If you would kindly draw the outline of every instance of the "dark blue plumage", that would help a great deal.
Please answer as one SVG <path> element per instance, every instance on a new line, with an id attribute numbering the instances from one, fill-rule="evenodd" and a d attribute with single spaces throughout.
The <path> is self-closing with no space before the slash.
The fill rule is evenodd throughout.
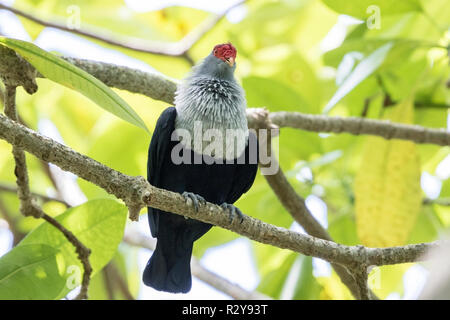
<path id="1" fill-rule="evenodd" d="M 150 145 L 148 155 L 148 182 L 157 187 L 180 193 L 188 192 L 200 196 L 205 200 L 219 205 L 235 203 L 243 193 L 247 192 L 253 183 L 257 170 L 257 161 L 250 162 L 250 152 L 257 152 L 251 145 L 256 143 L 256 136 L 248 132 L 245 116 L 245 99 L 241 89 L 230 75 L 234 70 L 234 61 L 224 60 L 216 56 L 213 51 L 195 70 L 177 93 L 179 98 L 176 107 L 170 107 L 163 112 L 157 122 Z M 194 242 L 208 231 L 212 225 L 148 207 L 148 219 L 152 235 L 157 238 L 157 246 L 144 271 L 143 280 L 145 284 L 158 290 L 176 293 L 189 291 L 191 287 L 190 259 Z M 181 151 L 188 153 L 192 161 L 199 158 L 205 160 L 198 164 L 192 163 L 175 164 L 172 158 L 172 150 L 180 142 L 171 140 L 173 132 L 177 129 L 186 129 L 192 131 L 191 124 L 195 121 L 202 120 L 206 128 L 213 128 L 221 130 L 246 128 L 242 136 L 245 149 L 237 147 L 238 156 L 245 156 L 244 164 L 236 161 L 230 164 L 211 161 L 216 159 L 202 153 L 202 147 L 195 151 L 185 145 Z M 214 95 L 206 105 L 196 98 L 201 97 L 202 102 L 209 95 Z M 217 116 L 210 117 L 211 113 Z M 203 87 L 206 92 L 201 92 Z M 224 84 L 219 86 L 215 83 Z"/>

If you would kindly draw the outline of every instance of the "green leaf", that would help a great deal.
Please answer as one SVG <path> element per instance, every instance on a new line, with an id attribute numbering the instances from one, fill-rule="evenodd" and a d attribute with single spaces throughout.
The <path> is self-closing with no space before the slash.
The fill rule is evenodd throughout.
<path id="1" fill-rule="evenodd" d="M 439 205 L 435 204 L 434 206 L 433 204 L 433 208 L 436 213 L 436 214 L 439 219 L 439 220 L 444 227 L 449 227 L 450 225 L 450 207 L 448 206 Z"/>
<path id="2" fill-rule="evenodd" d="M 389 42 L 376 50 L 371 54 L 362 60 L 348 76 L 343 82 L 334 95 L 327 104 L 324 108 L 323 113 L 327 113 L 345 96 L 350 92 L 359 84 L 364 80 L 370 76 L 383 62 L 393 45 L 393 42 Z"/>
<path id="3" fill-rule="evenodd" d="M 3 256 L 0 260 L 0 299 L 52 299 L 59 294 L 65 284 L 65 279 L 59 275 L 56 257 L 58 250 L 47 245 L 41 244 L 26 245 L 18 246 Z"/>
<path id="4" fill-rule="evenodd" d="M 277 268 L 272 269 L 264 275 L 259 284 L 257 289 L 258 291 L 274 298 L 279 299 L 286 281 L 288 275 L 295 261 L 298 256 L 299 255 L 293 252 L 286 256 L 282 255 L 284 259 L 279 263 Z M 276 258 L 281 258 L 278 254 Z M 271 256 L 274 257 L 275 255 Z"/>
<path id="5" fill-rule="evenodd" d="M 61 224 L 67 228 L 87 247 L 92 251 L 89 260 L 93 270 L 92 276 L 102 269 L 112 258 L 116 252 L 118 246 L 122 239 L 125 225 L 127 210 L 125 206 L 114 200 L 102 199 L 89 201 L 79 206 L 71 208 L 56 218 Z M 51 246 L 59 251 L 57 258 L 59 274 L 63 277 L 67 278 L 73 274 L 71 266 L 75 266 L 79 267 L 82 273 L 83 268 L 79 260 L 74 247 L 65 237 L 60 231 L 48 223 L 44 223 L 30 233 L 19 243 L 18 247 L 31 244 L 45 244 Z M 59 295 L 54 296 L 55 299 L 64 297 L 69 292 L 71 288 L 63 287 Z"/>
<path id="6" fill-rule="evenodd" d="M 412 230 L 407 243 L 420 243 L 429 242 L 433 241 L 438 238 L 439 233 L 441 228 L 443 229 L 444 221 L 440 221 L 440 218 L 436 209 L 436 205 L 429 205 L 423 207 L 417 218 L 417 220 Z"/>
<path id="7" fill-rule="evenodd" d="M 450 197 L 450 179 L 445 179 L 447 180 L 443 181 L 440 194 L 440 197 Z"/>
<path id="8" fill-rule="evenodd" d="M 355 221 L 353 216 L 349 214 L 344 214 L 346 215 L 341 215 L 337 217 L 330 222 L 328 230 L 333 239 L 338 243 L 348 245 L 356 245 L 360 243 L 356 231 L 356 226 Z"/>
<path id="9" fill-rule="evenodd" d="M 335 11 L 341 14 L 345 14 L 364 19 L 370 16 L 374 12 L 368 9 L 371 6 L 376 6 L 379 8 L 381 16 L 385 15 L 402 13 L 414 11 L 423 11 L 419 0 L 403 0 L 399 1 L 385 0 L 360 0 L 356 1 L 340 0 L 322 0 L 322 2 Z"/>
<path id="10" fill-rule="evenodd" d="M 111 89 L 102 82 L 81 69 L 75 66 L 59 57 L 44 50 L 31 43 L 15 39 L 0 37 L 0 43 L 19 53 L 22 57 L 35 67 L 42 75 L 51 80 L 79 92 L 87 97 L 101 107 L 122 119 L 143 129 L 149 132 L 143 121 L 131 107 Z"/>
<path id="11" fill-rule="evenodd" d="M 289 86 L 280 81 L 253 76 L 244 78 L 242 82 L 246 95 L 248 105 L 255 107 L 267 107 L 271 112 L 280 110 L 285 111 L 297 111 L 307 113 L 316 113 L 315 108 L 311 107 L 301 95 Z M 285 130 L 280 136 L 280 154 L 279 159 L 283 159 L 281 165 L 285 166 L 288 161 L 291 164 L 295 163 L 299 158 L 304 159 L 309 159 L 310 155 L 321 152 L 321 144 L 320 139 L 316 133 L 294 130 Z M 300 141 L 307 141 L 310 143 L 297 143 Z"/>
<path id="12" fill-rule="evenodd" d="M 246 92 L 247 103 L 253 107 L 266 107 L 273 111 L 282 110 L 306 112 L 311 113 L 309 109 L 310 107 L 303 97 L 291 87 L 279 81 L 260 77 L 253 76 L 251 77 L 247 77 L 243 79 L 243 86 Z"/>
<path id="13" fill-rule="evenodd" d="M 300 274 L 296 284 L 293 300 L 317 300 L 321 291 L 322 287 L 317 281 L 313 274 L 312 257 L 308 256 L 300 256 L 301 261 L 300 270 L 299 269 Z"/>
<path id="14" fill-rule="evenodd" d="M 367 39 L 358 37 L 357 39 L 348 38 L 338 47 L 329 51 L 325 52 L 323 55 L 323 60 L 325 64 L 333 67 L 337 68 L 346 54 L 354 52 L 363 54 L 364 56 L 368 55 L 373 52 L 378 48 L 388 42 L 388 40 L 379 38 L 375 39 L 371 38 Z"/>

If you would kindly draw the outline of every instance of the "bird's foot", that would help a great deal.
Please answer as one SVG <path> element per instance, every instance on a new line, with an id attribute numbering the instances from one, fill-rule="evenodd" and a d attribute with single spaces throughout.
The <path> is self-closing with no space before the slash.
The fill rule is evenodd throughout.
<path id="1" fill-rule="evenodd" d="M 190 199 L 192 202 L 194 206 L 195 211 L 198 212 L 199 204 L 203 204 L 202 205 L 206 204 L 206 200 L 201 196 L 200 195 L 189 192 L 183 192 L 182 195 L 185 199 L 187 203 L 188 199 Z"/>
<path id="2" fill-rule="evenodd" d="M 231 224 L 235 216 L 238 216 L 240 220 L 240 223 L 242 223 L 244 219 L 244 215 L 240 210 L 240 209 L 235 206 L 231 204 L 225 203 L 223 203 L 219 206 L 222 208 L 227 211 L 228 211 L 230 220 L 230 224 Z"/>

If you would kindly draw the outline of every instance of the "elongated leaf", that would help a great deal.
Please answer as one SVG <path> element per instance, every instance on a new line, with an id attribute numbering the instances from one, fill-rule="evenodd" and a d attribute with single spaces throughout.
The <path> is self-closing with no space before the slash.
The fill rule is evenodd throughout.
<path id="1" fill-rule="evenodd" d="M 328 103 L 324 108 L 323 113 L 327 113 L 345 96 L 364 80 L 370 76 L 383 62 L 393 45 L 393 43 L 389 42 L 376 50 L 371 54 L 360 62 L 350 74 L 344 81 L 333 96 Z"/>
<path id="2" fill-rule="evenodd" d="M 312 257 L 306 256 L 301 256 L 301 266 L 299 271 L 300 273 L 296 283 L 295 290 L 293 298 L 295 300 L 317 300 L 322 289 L 313 274 Z"/>
<path id="3" fill-rule="evenodd" d="M 56 258 L 58 250 L 47 245 L 41 244 L 26 245 L 18 246 L 3 256 L 0 260 L 0 299 L 53 299 L 62 289 L 65 283 L 65 279 L 59 275 Z"/>
<path id="4" fill-rule="evenodd" d="M 366 143 L 361 164 L 354 183 L 356 222 L 358 236 L 363 244 L 372 247 L 381 247 L 403 245 L 407 240 L 415 224 L 418 215 L 421 209 L 422 195 L 420 184 L 420 161 L 415 143 L 409 141 L 393 140 L 387 140 L 377 137 L 368 137 Z M 388 119 L 398 122 L 411 123 L 413 118 L 413 100 L 409 98 L 393 109 Z"/>
<path id="5" fill-rule="evenodd" d="M 31 43 L 15 39 L 0 37 L 0 43 L 10 48 L 18 53 L 38 70 L 42 75 L 51 80 L 79 92 L 87 97 L 104 109 L 124 120 L 148 131 L 143 121 L 129 105 L 112 90 L 102 82 L 81 69 L 62 59 L 42 49 Z"/>
<path id="6" fill-rule="evenodd" d="M 125 225 L 127 211 L 125 206 L 114 200 L 102 199 L 89 201 L 79 206 L 68 209 L 65 213 L 59 215 L 56 219 L 72 232 L 83 244 L 91 250 L 91 254 L 89 258 L 93 271 L 92 277 L 107 264 L 113 257 L 122 238 Z M 31 244 L 47 244 L 60 251 L 57 256 L 59 274 L 66 279 L 74 274 L 76 270 L 83 272 L 83 268 L 78 258 L 73 246 L 64 236 L 60 231 L 48 223 L 43 223 L 29 234 L 19 243 L 18 247 Z M 64 286 L 58 295 L 53 297 L 57 299 L 65 296 L 72 288 Z"/>
<path id="7" fill-rule="evenodd" d="M 272 270 L 266 274 L 265 273 L 263 278 L 259 284 L 257 289 L 258 291 L 274 298 L 279 299 L 283 289 L 285 282 L 290 270 L 296 259 L 298 255 L 294 253 L 290 253 L 282 262 L 278 268 Z"/>

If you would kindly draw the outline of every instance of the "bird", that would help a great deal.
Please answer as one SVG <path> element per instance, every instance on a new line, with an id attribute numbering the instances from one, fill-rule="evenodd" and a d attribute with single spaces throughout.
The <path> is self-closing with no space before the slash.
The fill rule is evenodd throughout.
<path id="1" fill-rule="evenodd" d="M 258 169 L 257 159 L 258 147 L 255 133 L 248 130 L 245 93 L 234 77 L 237 50 L 231 43 L 217 44 L 208 56 L 192 68 L 191 72 L 179 84 L 175 93 L 174 105 L 164 110 L 157 121 L 148 150 L 147 179 L 151 185 L 182 194 L 188 204 L 198 210 L 199 206 L 208 202 L 219 205 L 228 213 L 231 223 L 236 217 L 242 222 L 244 216 L 240 210 L 233 205 L 253 185 Z M 157 290 L 173 293 L 188 293 L 192 285 L 190 263 L 194 242 L 210 230 L 213 225 L 157 209 L 148 207 L 148 220 L 152 237 L 157 239 L 156 247 L 144 270 L 142 278 L 144 284 Z"/>

